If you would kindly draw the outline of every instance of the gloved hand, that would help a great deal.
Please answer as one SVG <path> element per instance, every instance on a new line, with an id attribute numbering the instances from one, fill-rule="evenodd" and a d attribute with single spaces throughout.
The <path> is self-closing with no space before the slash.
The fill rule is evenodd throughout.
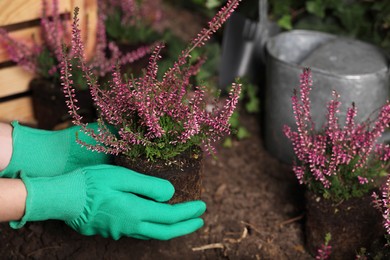
<path id="1" fill-rule="evenodd" d="M 173 195 L 174 189 L 171 183 L 165 180 L 140 174 L 119 166 L 103 165 L 97 165 L 78 169 L 68 174 L 51 177 L 31 177 L 23 173 L 21 177 L 27 189 L 26 209 L 23 218 L 19 221 L 10 223 L 11 227 L 16 228 L 22 227 L 28 221 L 38 221 L 50 219 L 56 219 L 65 221 L 67 225 L 82 234 L 87 235 L 99 234 L 103 236 L 118 239 L 123 236 L 127 236 L 142 239 L 154 239 L 165 240 L 191 233 L 203 226 L 203 221 L 200 217 L 205 211 L 206 207 L 203 201 L 195 201 L 172 205 L 160 203 L 169 200 Z"/>
<path id="2" fill-rule="evenodd" d="M 69 172 L 81 167 L 92 165 L 109 163 L 112 156 L 102 153 L 95 152 L 87 149 L 76 142 L 76 133 L 78 134 L 78 138 L 83 141 L 90 144 L 96 144 L 95 140 L 84 133 L 78 125 L 64 130 L 52 131 L 36 129 L 20 125 L 16 121 L 12 122 L 13 130 L 12 136 L 13 140 L 13 150 L 11 160 L 8 166 L 2 171 L 0 171 L 0 177 L 14 178 L 18 176 L 20 171 L 30 176 L 41 176 L 39 177 L 58 175 Z M 97 123 L 90 123 L 88 127 L 96 130 L 98 126 Z"/>

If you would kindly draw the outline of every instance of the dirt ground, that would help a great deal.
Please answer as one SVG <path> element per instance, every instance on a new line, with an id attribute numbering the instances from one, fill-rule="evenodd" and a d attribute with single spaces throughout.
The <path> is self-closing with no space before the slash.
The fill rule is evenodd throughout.
<path id="1" fill-rule="evenodd" d="M 12 230 L 7 223 L 0 224 L 0 259 L 7 259 L 195 259 L 314 259 L 304 250 L 303 221 L 304 217 L 302 188 L 298 185 L 289 167 L 281 164 L 269 155 L 263 147 L 258 116 L 242 116 L 242 123 L 253 133 L 250 138 L 234 143 L 232 148 L 219 148 L 218 161 L 210 157 L 205 158 L 202 199 L 207 203 L 207 210 L 204 216 L 205 226 L 193 234 L 167 241 L 144 241 L 128 238 L 123 238 L 117 241 L 96 236 L 88 237 L 80 235 L 61 222 L 53 221 L 29 223 L 21 230 Z"/>

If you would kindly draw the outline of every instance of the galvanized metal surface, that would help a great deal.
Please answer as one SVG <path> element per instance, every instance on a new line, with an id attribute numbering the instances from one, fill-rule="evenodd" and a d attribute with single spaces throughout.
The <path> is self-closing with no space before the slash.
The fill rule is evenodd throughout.
<path id="1" fill-rule="evenodd" d="M 340 100 L 342 104 L 340 108 L 340 124 L 344 121 L 347 109 L 354 101 L 358 109 L 357 121 L 375 117 L 375 111 L 386 102 L 389 96 L 390 77 L 389 70 L 389 60 L 378 48 L 357 40 L 339 37 L 330 34 L 313 31 L 297 30 L 283 33 L 269 39 L 266 44 L 266 63 L 267 77 L 265 100 L 264 138 L 266 147 L 271 154 L 283 162 L 290 164 L 293 158 L 293 151 L 290 142 L 285 136 L 282 129 L 285 124 L 295 128 L 295 121 L 291 105 L 291 97 L 294 89 L 299 87 L 299 77 L 304 67 L 311 67 L 313 82 L 313 89 L 310 96 L 312 108 L 312 115 L 318 131 L 325 122 L 327 102 L 331 99 L 331 93 L 334 89 L 341 95 Z"/>

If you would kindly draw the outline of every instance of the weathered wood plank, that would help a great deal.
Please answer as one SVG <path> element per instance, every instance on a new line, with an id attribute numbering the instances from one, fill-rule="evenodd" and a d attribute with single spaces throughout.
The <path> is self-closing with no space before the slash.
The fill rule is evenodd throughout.
<path id="1" fill-rule="evenodd" d="M 41 18 L 42 6 L 42 0 L 2 0 L 0 3 L 0 26 L 24 22 Z M 80 0 L 59 0 L 59 9 L 60 13 L 67 12 L 72 12 L 75 2 L 77 2 Z M 49 0 L 47 1 L 48 5 L 50 11 L 52 6 L 52 1 Z"/>
<path id="2" fill-rule="evenodd" d="M 40 34 L 40 30 L 38 26 L 28 28 L 11 32 L 9 34 L 12 38 L 29 46 L 32 46 L 33 41 L 40 43 L 41 41 L 39 36 Z M 0 63 L 3 62 L 10 60 L 10 59 L 7 52 L 5 48 L 0 48 Z"/>
<path id="3" fill-rule="evenodd" d="M 30 81 L 34 76 L 33 74 L 28 72 L 22 68 L 20 67 L 14 66 L 16 67 L 5 68 L 0 70 L 0 98 L 15 94 L 24 92 L 28 90 L 28 86 Z"/>
<path id="4" fill-rule="evenodd" d="M 31 43 L 33 33 L 37 42 L 40 41 L 39 37 L 40 33 L 37 21 L 41 16 L 42 0 L 2 0 L 0 3 L 0 27 L 21 23 L 28 27 L 21 29 L 15 30 L 11 32 L 11 36 L 16 39 Z M 97 0 L 59 0 L 59 10 L 61 14 L 68 13 L 73 14 L 73 10 L 77 5 L 80 9 L 79 14 L 82 37 L 85 43 L 85 49 L 88 57 L 91 57 L 95 46 L 96 38 L 97 10 Z M 7 97 L 7 96 L 27 91 L 29 82 L 33 76 L 35 76 L 19 67 L 6 67 L 0 69 L 0 97 Z M 0 121 L 8 122 L 15 120 L 30 124 L 35 124 L 30 97 L 24 97 L 9 101 L 0 103 Z M 4 49 L 0 48 L 0 63 L 9 61 L 9 58 Z M 52 1 L 48 0 L 49 10 L 50 10 Z"/>
<path id="5" fill-rule="evenodd" d="M 23 123 L 25 123 L 35 125 L 36 121 L 33 115 L 31 98 L 29 97 L 24 97 L 18 99 L 1 103 L 0 104 L 0 121 L 3 122 L 10 122 L 14 120 L 17 120 Z"/>

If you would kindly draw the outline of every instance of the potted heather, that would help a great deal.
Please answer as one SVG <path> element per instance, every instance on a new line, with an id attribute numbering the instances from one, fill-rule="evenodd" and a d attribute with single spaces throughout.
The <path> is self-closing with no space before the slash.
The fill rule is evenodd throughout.
<path id="1" fill-rule="evenodd" d="M 1 30 L 0 38 L 2 43 L 5 47 L 11 59 L 26 70 L 32 72 L 35 77 L 30 81 L 29 88 L 32 93 L 32 102 L 34 115 L 37 121 L 37 127 L 45 129 L 51 129 L 59 123 L 63 122 L 67 119 L 66 107 L 64 107 L 64 98 L 59 87 L 59 72 L 57 68 L 61 55 L 61 47 L 62 41 L 69 38 L 66 27 L 60 16 L 58 9 L 58 1 L 54 0 L 52 10 L 49 10 L 47 1 L 42 1 L 42 16 L 40 22 L 40 36 L 42 40 L 42 45 L 34 40 L 32 46 L 11 38 L 5 30 Z M 93 107 L 89 93 L 82 83 L 82 77 L 75 78 L 75 83 L 80 102 L 81 112 L 86 120 L 93 120 L 94 116 Z"/>
<path id="2" fill-rule="evenodd" d="M 385 146 L 378 144 L 377 140 L 390 123 L 390 102 L 386 103 L 379 111 L 376 121 L 365 121 L 359 124 L 354 121 L 358 111 L 354 104 L 347 110 L 344 126 L 339 125 L 338 111 L 340 104 L 338 95 L 334 90 L 333 99 L 328 103 L 326 123 L 320 131 L 315 130 L 310 108 L 311 74 L 310 69 L 304 69 L 301 77 L 299 95 L 296 90 L 291 100 L 296 121 L 296 132 L 288 126 L 284 126 L 284 133 L 292 142 L 296 158 L 293 166 L 293 170 L 300 184 L 304 184 L 307 188 L 306 197 L 306 219 L 305 228 L 307 247 L 308 251 L 314 255 L 318 247 L 327 233 L 331 233 L 332 258 L 337 259 L 353 259 L 355 251 L 362 247 L 369 248 L 372 241 L 383 233 L 383 228 L 380 224 L 380 215 L 372 208 L 370 196 L 371 192 L 376 189 L 387 172 L 389 164 L 388 157 L 383 156 Z"/>
<path id="3" fill-rule="evenodd" d="M 386 231 L 385 237 L 385 243 L 380 245 L 378 249 L 372 252 L 376 259 L 388 259 L 390 256 L 390 177 L 388 177 L 386 183 L 381 188 L 380 193 L 374 192 L 372 195 L 374 206 L 380 213 L 382 216 L 382 223 Z M 389 161 L 390 157 L 390 145 L 385 145 L 382 155 L 384 160 Z M 387 166 L 390 167 L 389 162 Z"/>
<path id="4" fill-rule="evenodd" d="M 148 65 L 143 75 L 126 79 L 122 77 L 119 67 L 114 71 L 108 87 L 103 89 L 94 78 L 82 55 L 83 50 L 76 17 L 73 24 L 72 49 L 75 58 L 79 60 L 80 66 L 90 87 L 91 93 L 99 114 L 98 122 L 99 128 L 97 132 L 89 129 L 78 112 L 77 101 L 74 96 L 74 90 L 71 73 L 72 65 L 69 55 L 65 52 L 61 71 L 65 95 L 68 97 L 67 103 L 75 124 L 82 126 L 85 132 L 98 142 L 94 145 L 78 141 L 89 149 L 116 155 L 116 163 L 142 173 L 154 175 L 170 180 L 175 187 L 176 192 L 170 203 L 199 199 L 200 195 L 202 148 L 214 155 L 213 142 L 218 140 L 221 136 L 230 133 L 229 119 L 236 107 L 241 88 L 240 84 L 233 84 L 230 94 L 223 107 L 217 101 L 210 103 L 206 95 L 206 86 L 191 86 L 190 81 L 191 76 L 196 75 L 204 59 L 189 65 L 189 60 L 192 50 L 204 45 L 210 37 L 226 20 L 238 5 L 239 0 L 230 0 L 216 15 L 211 21 L 208 27 L 202 30 L 181 53 L 176 62 L 165 73 L 162 79 L 158 79 L 158 61 L 164 44 L 157 44 L 152 54 Z"/>
<path id="5" fill-rule="evenodd" d="M 161 10 L 157 7 L 161 5 L 161 0 L 129 0 L 125 1 L 117 0 L 98 0 L 99 10 L 99 16 L 103 20 L 106 36 L 111 41 L 117 45 L 120 51 L 125 52 L 133 51 L 140 48 L 154 44 L 158 40 L 162 38 L 162 34 L 156 29 L 156 25 L 161 21 Z M 142 69 L 148 64 L 148 57 L 144 57 L 135 63 L 129 64 L 126 66 L 122 66 L 122 71 L 133 74 L 140 74 Z M 107 55 L 112 57 L 112 51 L 108 50 Z"/>
<path id="6" fill-rule="evenodd" d="M 44 129 L 51 129 L 61 123 L 68 121 L 69 117 L 65 103 L 65 99 L 60 86 L 60 76 L 59 65 L 62 58 L 62 46 L 70 40 L 71 34 L 67 27 L 67 18 L 63 18 L 59 12 L 58 7 L 59 3 L 58 0 L 52 0 L 52 10 L 49 10 L 47 0 L 42 0 L 42 14 L 40 22 L 40 34 L 41 42 L 34 40 L 32 45 L 14 39 L 3 29 L 0 30 L 0 41 L 5 47 L 11 59 L 26 70 L 32 72 L 35 76 L 30 82 L 29 87 L 32 93 L 32 100 L 34 115 L 37 120 L 38 127 Z M 139 49 L 133 52 L 124 54 L 120 52 L 113 42 L 107 42 L 105 35 L 105 28 L 100 17 L 97 26 L 96 45 L 93 57 L 90 61 L 90 65 L 96 75 L 102 76 L 109 72 L 116 63 L 124 64 L 132 62 L 144 56 L 149 52 L 149 48 L 145 48 Z M 96 120 L 96 115 L 91 96 L 81 72 L 76 65 L 77 60 L 73 59 L 75 67 L 73 74 L 74 85 L 80 108 L 79 113 L 82 114 L 85 122 Z M 112 50 L 112 57 L 107 57 L 104 52 L 107 48 Z"/>
<path id="7" fill-rule="evenodd" d="M 161 0 L 130 0 L 126 1 L 114 0 L 98 0 L 100 15 L 104 17 L 106 32 L 109 39 L 119 44 L 135 46 L 141 44 L 152 43 L 160 38 L 159 32 L 155 29 L 155 25 L 159 23 L 161 19 L 161 10 L 157 7 L 161 6 Z"/>

